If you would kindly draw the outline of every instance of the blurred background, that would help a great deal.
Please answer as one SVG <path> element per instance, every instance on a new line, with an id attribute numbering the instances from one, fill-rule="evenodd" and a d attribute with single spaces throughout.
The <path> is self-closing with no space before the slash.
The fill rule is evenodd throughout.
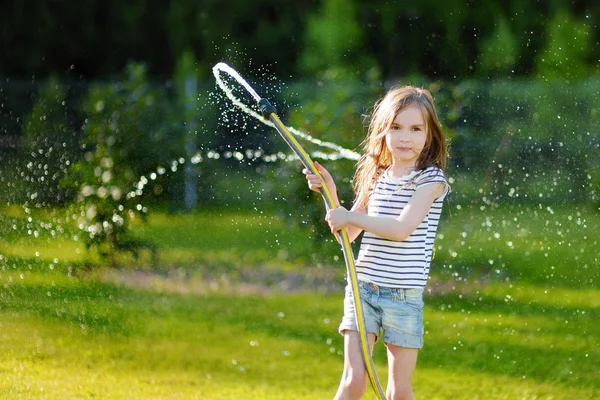
<path id="1" fill-rule="evenodd" d="M 330 0 L 289 2 L 274 0 L 73 1 L 53 2 L 30 0 L 5 2 L 0 6 L 0 276 L 0 311 L 22 312 L 106 331 L 130 318 L 106 309 L 99 319 L 80 316 L 80 310 L 61 309 L 48 294 L 60 279 L 77 280 L 82 297 L 124 296 L 132 286 L 165 296 L 170 293 L 201 295 L 205 305 L 223 291 L 240 295 L 271 294 L 272 307 L 280 307 L 282 293 L 340 294 L 344 284 L 344 265 L 339 248 L 325 227 L 323 200 L 307 189 L 299 162 L 274 131 L 234 106 L 215 82 L 212 66 L 223 61 L 238 71 L 260 95 L 271 100 L 283 122 L 317 139 L 358 151 L 366 133 L 365 118 L 374 102 L 393 85 L 413 84 L 432 92 L 451 150 L 447 173 L 453 188 L 442 217 L 430 285 L 432 313 L 480 307 L 487 292 L 489 314 L 548 318 L 547 327 L 571 319 L 574 330 L 552 332 L 572 339 L 559 345 L 565 353 L 535 355 L 526 374 L 516 365 L 489 366 L 501 356 L 492 348 L 508 338 L 495 336 L 484 350 L 476 343 L 457 345 L 471 350 L 472 371 L 518 378 L 537 374 L 542 386 L 505 386 L 541 398 L 591 398 L 598 394 L 599 331 L 590 324 L 598 315 L 599 293 L 600 153 L 600 3 L 591 0 L 505 1 L 392 1 Z M 352 201 L 351 184 L 354 162 L 314 142 L 299 140 L 312 155 L 333 172 L 342 199 L 348 207 Z M 424 355 L 424 368 L 456 366 L 447 339 L 454 333 L 431 339 L 441 355 Z M 237 96 L 256 111 L 251 98 L 228 75 L 220 73 Z M 325 351 L 341 358 L 330 325 L 316 341 L 330 341 Z M 272 330 L 277 337 L 305 337 L 291 326 L 282 331 L 278 316 Z M 566 304 L 544 303 L 550 289 L 559 291 Z M 532 330 L 517 340 L 553 343 Z M 1 394 L 29 393 L 24 385 L 14 384 Z M 510 391 L 477 398 L 514 398 Z M 517 360 L 524 350 L 517 347 L 507 350 Z M 217 372 L 204 373 L 206 389 Z M 513 331 L 526 328 L 527 322 L 515 321 Z M 238 324 L 246 318 L 234 313 L 230 320 Z M 80 382 L 111 397 L 84 378 Z M 224 312 L 217 303 L 206 315 Z M 570 346 L 579 337 L 581 352 Z M 254 321 L 244 326 L 254 333 Z M 572 364 L 583 369 L 574 375 Z"/>

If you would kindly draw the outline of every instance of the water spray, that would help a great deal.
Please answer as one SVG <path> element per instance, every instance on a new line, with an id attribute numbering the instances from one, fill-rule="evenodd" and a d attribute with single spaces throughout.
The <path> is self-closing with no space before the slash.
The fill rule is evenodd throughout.
<path id="1" fill-rule="evenodd" d="M 238 107 L 247 114 L 251 116 L 266 125 L 276 129 L 276 124 L 268 118 L 263 118 L 263 116 L 253 110 L 234 96 L 231 89 L 229 88 L 220 76 L 220 72 L 226 72 L 244 87 L 258 104 L 261 99 L 254 89 L 240 76 L 238 72 L 223 62 L 216 64 L 213 68 L 213 74 L 219 87 L 220 87 L 232 103 Z M 360 159 L 360 154 L 348 149 L 342 147 L 334 143 L 319 140 L 299 130 L 292 127 L 285 127 L 289 132 L 302 139 L 321 147 L 327 148 L 333 150 L 342 158 L 356 161 Z"/>
<path id="2" fill-rule="evenodd" d="M 275 128 L 302 163 L 311 173 L 321 177 L 313 161 L 291 133 L 289 128 L 284 125 L 277 116 L 275 107 L 266 99 L 260 97 L 244 79 L 232 68 L 224 63 L 219 63 L 213 67 L 213 72 L 219 85 L 233 102 L 247 112 L 260 117 L 257 113 L 251 110 L 238 100 L 220 78 L 220 72 L 226 72 L 245 88 L 252 96 L 259 106 L 264 118 L 265 124 Z M 341 240 L 346 267 L 353 294 L 356 318 L 358 325 L 361 351 L 370 382 L 375 393 L 381 400 L 386 398 L 377 376 L 372 358 L 370 354 L 362 304 L 360 298 L 355 263 L 349 239 L 346 230 L 340 230 L 338 234 Z M 305 135 L 301 135 L 295 134 L 309 140 L 314 143 L 318 142 L 322 146 L 332 148 L 345 155 L 351 155 L 353 159 L 358 159 L 358 154 L 342 148 L 334 144 L 327 144 Z M 330 190 L 323 180 L 321 192 L 328 210 L 336 207 Z"/>

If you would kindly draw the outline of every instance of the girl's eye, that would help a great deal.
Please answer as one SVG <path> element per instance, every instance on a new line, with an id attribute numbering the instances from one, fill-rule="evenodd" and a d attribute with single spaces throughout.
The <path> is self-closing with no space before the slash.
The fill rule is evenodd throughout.
<path id="1" fill-rule="evenodd" d="M 414 126 L 413 131 L 421 131 L 421 128 L 419 127 L 415 127 Z"/>

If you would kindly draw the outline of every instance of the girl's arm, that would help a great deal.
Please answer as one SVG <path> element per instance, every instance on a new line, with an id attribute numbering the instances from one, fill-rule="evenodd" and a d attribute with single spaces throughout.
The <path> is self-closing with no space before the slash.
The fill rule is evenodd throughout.
<path id="1" fill-rule="evenodd" d="M 420 224 L 427 215 L 434 200 L 443 194 L 444 188 L 444 183 L 433 183 L 417 189 L 407 204 L 398 218 L 371 216 L 364 213 L 353 210 L 349 211 L 341 207 L 328 212 L 326 219 L 330 226 L 332 232 L 336 232 L 341 229 L 348 229 L 353 226 L 355 229 L 364 230 L 384 238 L 396 241 L 402 241 L 409 237 L 412 233 Z"/>
<path id="2" fill-rule="evenodd" d="M 346 225 L 346 232 L 351 243 L 355 241 L 358 236 L 364 230 L 356 225 Z M 356 202 L 350 211 L 351 212 L 367 216 L 367 210 L 364 208 L 359 208 L 358 206 L 359 202 L 357 200 Z M 337 235 L 335 235 L 336 240 L 337 238 L 338 243 L 342 244 L 341 238 Z M 327 217 L 324 218 L 327 220 Z"/>

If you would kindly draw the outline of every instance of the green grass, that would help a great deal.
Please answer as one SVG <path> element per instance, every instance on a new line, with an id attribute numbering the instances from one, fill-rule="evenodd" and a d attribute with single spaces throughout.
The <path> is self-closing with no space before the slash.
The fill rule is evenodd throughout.
<path id="1" fill-rule="evenodd" d="M 25 215 L 20 207 L 1 210 L 0 261 L 0 399 L 91 399 L 317 399 L 333 397 L 342 369 L 342 338 L 336 333 L 342 309 L 342 291 L 316 292 L 312 281 L 304 280 L 297 291 L 283 291 L 278 283 L 291 275 L 320 275 L 340 285 L 344 272 L 337 245 L 329 241 L 316 246 L 312 231 L 291 226 L 281 217 L 261 212 L 201 212 L 190 215 L 152 214 L 148 225 L 134 224 L 137 237 L 157 242 L 160 256 L 158 268 L 150 266 L 148 254 L 137 260 L 121 256 L 125 271 L 108 271 L 101 259 L 85 250 L 77 231 L 60 210 L 40 210 Z M 600 291 L 597 278 L 597 234 L 593 229 L 600 221 L 597 214 L 562 209 L 470 207 L 453 205 L 452 217 L 444 216 L 437 245 L 433 279 L 426 297 L 426 346 L 420 353 L 414 386 L 417 399 L 588 399 L 600 397 Z M 127 276 L 129 269 L 143 269 L 153 281 L 139 286 L 106 276 Z M 381 382 L 386 382 L 385 349 L 378 344 L 374 357 Z M 244 290 L 243 283 L 250 279 L 257 290 Z M 51 234 L 60 225 L 65 234 Z"/>
<path id="2" fill-rule="evenodd" d="M 200 295 L 135 290 L 101 282 L 96 278 L 74 278 L 59 270 L 46 273 L 15 270 L 3 273 L 0 294 L 0 397 L 4 399 L 32 398 L 61 399 L 95 398 L 110 399 L 132 398 L 137 399 L 311 399 L 332 397 L 342 366 L 342 341 L 336 330 L 341 310 L 341 294 L 279 294 L 267 296 L 239 296 L 223 293 Z M 591 289 L 583 291 L 493 284 L 467 293 L 428 294 L 426 304 L 426 346 L 421 352 L 414 383 L 417 397 L 432 399 L 553 399 L 594 398 L 600 395 L 600 350 L 598 346 L 600 291 Z M 374 358 L 382 383 L 386 375 L 384 347 L 378 344 Z"/>
<path id="3" fill-rule="evenodd" d="M 436 264 L 443 273 L 472 279 L 484 275 L 488 278 L 505 281 L 509 280 L 544 285 L 568 287 L 600 287 L 600 272 L 596 267 L 600 262 L 600 257 L 597 250 L 600 243 L 600 234 L 595 227 L 600 226 L 600 211 L 576 205 L 557 207 L 516 205 L 499 207 L 488 205 L 456 205 L 452 204 L 452 216 L 446 216 L 441 223 L 439 236 L 436 240 Z"/>
<path id="4" fill-rule="evenodd" d="M 594 227 L 600 226 L 600 212 L 580 206 L 549 207 L 545 206 L 505 205 L 501 207 L 485 204 L 455 204 L 450 202 L 451 215 L 444 215 L 439 228 L 432 276 L 462 280 L 484 279 L 495 281 L 514 281 L 561 287 L 599 287 L 600 279 L 598 247 L 600 235 Z M 277 214 L 258 210 L 238 211 L 223 209 L 201 209 L 191 214 L 151 213 L 149 223 L 134 222 L 130 231 L 137 239 L 156 243 L 159 254 L 158 267 L 167 270 L 183 268 L 194 273 L 239 276 L 241 271 L 261 271 L 271 273 L 303 270 L 306 265 L 335 269 L 339 279 L 343 279 L 343 269 L 340 265 L 341 251 L 329 235 L 323 238 L 308 227 L 300 227 Z M 104 264 L 93 252 L 87 252 L 82 241 L 82 235 L 64 210 L 35 210 L 25 215 L 22 208 L 0 209 L 0 252 L 12 256 L 54 260 L 62 262 Z M 125 256 L 120 263 L 145 268 L 151 263 L 147 253 L 139 262 Z M 59 225 L 64 233 L 51 233 Z"/>
<path id="5" fill-rule="evenodd" d="M 600 287 L 600 272 L 595 266 L 600 264 L 597 249 L 600 243 L 600 234 L 594 228 L 600 225 L 600 213 L 589 208 L 512 205 L 500 207 L 485 205 L 461 205 L 450 203 L 451 215 L 444 215 L 438 234 L 432 275 L 470 280 L 482 278 L 495 281 L 515 281 L 548 286 L 576 287 Z M 340 266 L 341 253 L 337 244 L 330 237 L 321 238 L 309 228 L 299 228 L 278 215 L 256 211 L 250 213 L 228 211 L 177 215 L 153 214 L 149 224 L 136 229 L 136 234 L 143 239 L 157 241 L 162 256 L 161 265 L 185 263 L 188 267 L 215 268 L 219 271 L 239 271 L 247 267 L 280 270 L 297 270 L 306 265 Z"/>

